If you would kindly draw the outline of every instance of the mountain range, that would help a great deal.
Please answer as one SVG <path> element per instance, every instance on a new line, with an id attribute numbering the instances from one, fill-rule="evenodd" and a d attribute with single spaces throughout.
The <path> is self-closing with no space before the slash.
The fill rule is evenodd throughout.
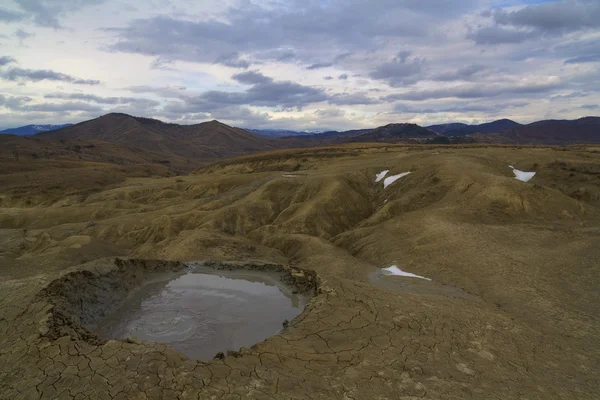
<path id="1" fill-rule="evenodd" d="M 99 162 L 107 162 L 124 165 L 152 165 L 176 173 L 187 172 L 213 162 L 238 156 L 277 149 L 332 145 L 355 142 L 418 143 L 434 143 L 439 144 L 464 143 L 543 144 L 563 145 L 587 143 L 600 143 L 600 117 L 587 117 L 574 120 L 547 120 L 524 125 L 505 119 L 479 125 L 449 124 L 422 127 L 415 124 L 403 123 L 389 124 L 378 128 L 354 130 L 340 132 L 334 131 L 312 134 L 291 135 L 292 131 L 286 131 L 289 135 L 285 137 L 274 138 L 264 137 L 243 129 L 231 127 L 216 120 L 193 125 L 181 125 L 163 122 L 155 119 L 136 117 L 125 114 L 112 113 L 85 122 L 39 133 L 33 136 L 0 135 L 0 157 L 20 159 L 72 160 Z M 26 131 L 17 127 L 17 133 Z"/>
<path id="2" fill-rule="evenodd" d="M 63 124 L 61 125 L 28 125 L 20 127 L 2 130 L 1 129 L 0 134 L 11 134 L 19 136 L 26 136 L 35 135 L 42 132 L 51 131 L 60 129 L 73 125 L 71 124 Z"/>

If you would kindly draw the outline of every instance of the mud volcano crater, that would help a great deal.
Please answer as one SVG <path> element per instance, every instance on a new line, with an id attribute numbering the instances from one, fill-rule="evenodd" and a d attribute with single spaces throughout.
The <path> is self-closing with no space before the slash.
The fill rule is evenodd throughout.
<path id="1" fill-rule="evenodd" d="M 278 333 L 303 311 L 312 296 L 319 292 L 319 281 L 314 271 L 300 270 L 283 265 L 260 262 L 220 262 L 210 261 L 191 263 L 131 259 L 127 260 L 115 259 L 66 274 L 51 283 L 39 293 L 53 306 L 47 321 L 46 336 L 55 339 L 67 335 L 76 340 L 81 340 L 100 345 L 111 339 L 134 341 L 153 341 L 166 343 L 192 359 L 210 359 L 219 353 L 230 352 L 234 353 L 242 347 L 248 347 Z"/>

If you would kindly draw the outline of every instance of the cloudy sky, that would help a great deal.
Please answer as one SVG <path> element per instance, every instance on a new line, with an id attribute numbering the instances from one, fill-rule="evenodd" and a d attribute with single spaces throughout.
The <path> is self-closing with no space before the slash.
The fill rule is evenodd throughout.
<path id="1" fill-rule="evenodd" d="M 216 119 L 232 125 L 251 128 L 318 129 L 350 129 L 373 127 L 392 122 L 413 122 L 425 125 L 444 122 L 479 123 L 505 117 L 524 123 L 550 118 L 572 118 L 600 114 L 600 0 L 521 1 L 499 0 L 270 0 L 2 0 L 0 7 L 0 129 L 34 123 L 80 122 L 113 111 L 187 124 Z"/>

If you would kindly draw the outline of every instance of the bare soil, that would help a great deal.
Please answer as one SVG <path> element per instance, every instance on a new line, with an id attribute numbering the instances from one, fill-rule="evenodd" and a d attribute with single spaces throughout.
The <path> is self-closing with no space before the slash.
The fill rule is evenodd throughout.
<path id="1" fill-rule="evenodd" d="M 143 177 L 115 172 L 113 164 L 97 163 L 93 166 L 112 179 L 88 179 L 89 163 L 74 165 L 67 174 L 53 174 L 35 164 L 0 176 L 0 398 L 129 399 L 238 399 L 242 398 L 321 399 L 467 399 L 597 399 L 600 395 L 598 368 L 600 360 L 600 201 L 600 147 L 541 148 L 535 147 L 428 147 L 360 144 L 331 148 L 280 151 L 219 162 L 185 176 Z M 163 343 L 98 339 L 84 324 L 102 303 L 94 290 L 78 290 L 72 300 L 60 296 L 59 285 L 80 288 L 99 280 L 115 288 L 109 295 L 116 300 L 147 268 L 177 269 L 180 262 L 210 260 L 216 267 L 236 269 L 249 265 L 289 271 L 289 280 L 316 293 L 305 310 L 281 333 L 253 346 L 209 361 L 193 361 Z M 418 282 L 412 278 L 390 277 L 392 288 L 373 283 L 368 276 L 390 264 L 433 280 Z M 388 187 L 375 183 L 375 174 L 387 168 L 390 175 L 412 171 Z M 527 184 L 515 179 L 509 165 L 538 174 Z M 31 185 L 42 175 L 53 181 L 52 187 Z"/>

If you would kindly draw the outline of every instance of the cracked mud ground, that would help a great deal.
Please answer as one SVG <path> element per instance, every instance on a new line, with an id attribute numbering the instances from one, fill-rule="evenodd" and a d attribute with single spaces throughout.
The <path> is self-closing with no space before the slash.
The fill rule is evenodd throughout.
<path id="1" fill-rule="evenodd" d="M 438 155 L 425 148 L 362 145 L 333 149 L 292 150 L 246 157 L 211 165 L 191 175 L 169 178 L 133 178 L 101 187 L 93 181 L 94 191 L 69 190 L 73 170 L 58 185 L 64 194 L 48 196 L 34 184 L 35 171 L 18 186 L 2 183 L 0 218 L 0 399 L 62 398 L 67 399 L 333 399 L 511 399 L 599 399 L 600 324 L 598 283 L 600 279 L 600 153 L 598 148 L 441 148 Z M 103 342 L 71 329 L 56 330 L 47 322 L 57 315 L 56 306 L 46 294 L 53 281 L 83 270 L 92 283 L 115 267 L 115 257 L 151 260 L 187 261 L 206 260 L 262 263 L 315 271 L 321 287 L 305 311 L 280 334 L 247 349 L 216 359 L 196 362 L 160 343 L 112 340 Z M 418 282 L 419 290 L 396 290 L 370 284 L 368 275 L 390 264 L 433 280 Z M 385 189 L 374 182 L 376 173 L 386 169 L 392 174 L 413 171 Z M 514 179 L 509 163 L 522 171 L 538 171 L 528 184 Z"/>

